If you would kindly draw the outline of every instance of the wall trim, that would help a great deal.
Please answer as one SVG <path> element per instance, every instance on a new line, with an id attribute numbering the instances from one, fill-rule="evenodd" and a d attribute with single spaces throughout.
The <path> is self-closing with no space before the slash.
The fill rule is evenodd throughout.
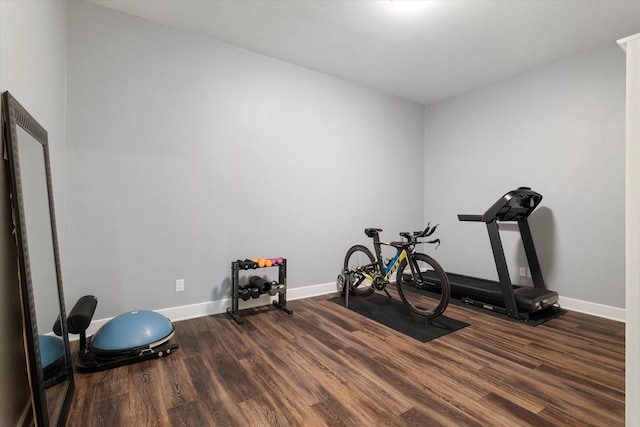
<path id="1" fill-rule="evenodd" d="M 155 310 L 173 321 L 179 321 L 224 313 L 231 304 L 230 298 L 225 299 Z M 625 309 L 618 308 L 561 296 L 559 302 L 562 307 L 568 310 L 579 312 L 618 321 L 625 322 Z M 287 300 L 291 301 L 336 293 L 336 282 L 332 282 L 288 289 L 287 294 Z M 251 308 L 268 304 L 277 297 L 264 296 L 246 301 L 239 301 L 240 309 Z M 86 335 L 91 335 L 112 318 L 105 318 L 92 321 Z"/>
<path id="2" fill-rule="evenodd" d="M 621 308 L 609 306 L 601 304 L 560 296 L 559 301 L 560 306 L 565 309 L 578 312 L 622 322 L 625 322 L 626 316 L 626 310 Z"/>
<path id="3" fill-rule="evenodd" d="M 173 321 L 179 321 L 211 315 L 225 313 L 227 308 L 231 306 L 231 298 L 226 299 L 163 309 L 156 311 L 164 315 Z M 290 301 L 329 294 L 336 291 L 336 285 L 334 281 L 333 283 L 306 286 L 287 290 L 287 301 Z M 239 300 L 240 310 L 250 308 L 266 305 L 277 299 L 277 295 L 273 297 L 264 295 L 259 298 L 246 301 Z M 106 318 L 105 322 L 110 320 Z"/>
<path id="4" fill-rule="evenodd" d="M 224 313 L 226 313 L 227 308 L 231 306 L 231 298 L 226 298 L 221 300 L 211 301 L 161 309 L 155 311 L 164 315 L 172 321 L 179 321 Z M 336 292 L 336 285 L 334 281 L 330 283 L 320 284 L 288 289 L 287 294 L 287 301 L 290 301 L 324 295 Z M 246 301 L 239 301 L 240 310 L 270 304 L 270 300 L 275 300 L 278 298 L 264 295 L 259 298 Z M 87 336 L 93 335 L 101 327 L 114 317 L 93 320 L 86 332 Z M 77 335 L 69 338 L 73 341 L 78 339 Z"/>

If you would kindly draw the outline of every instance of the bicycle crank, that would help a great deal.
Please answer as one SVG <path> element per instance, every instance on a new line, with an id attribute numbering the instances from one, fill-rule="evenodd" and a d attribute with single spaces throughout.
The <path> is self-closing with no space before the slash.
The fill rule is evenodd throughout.
<path id="1" fill-rule="evenodd" d="M 380 273 L 376 273 L 373 278 L 373 285 L 377 290 L 381 290 L 385 289 L 385 288 L 388 283 Z"/>

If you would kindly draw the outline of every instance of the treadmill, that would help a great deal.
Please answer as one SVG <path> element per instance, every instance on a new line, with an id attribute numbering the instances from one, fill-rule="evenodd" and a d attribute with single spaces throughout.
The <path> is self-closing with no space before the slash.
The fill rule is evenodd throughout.
<path id="1" fill-rule="evenodd" d="M 466 222 L 482 222 L 486 224 L 498 274 L 498 282 L 447 272 L 451 287 L 451 294 L 463 302 L 500 313 L 505 314 L 511 318 L 537 324 L 563 313 L 559 306 L 557 292 L 548 290 L 545 285 L 528 222 L 528 218 L 542 200 L 542 195 L 526 187 L 520 187 L 507 193 L 499 199 L 482 215 L 472 215 L 464 214 L 458 215 L 458 220 Z M 499 222 L 517 222 L 533 282 L 533 286 L 512 285 L 499 232 Z"/>

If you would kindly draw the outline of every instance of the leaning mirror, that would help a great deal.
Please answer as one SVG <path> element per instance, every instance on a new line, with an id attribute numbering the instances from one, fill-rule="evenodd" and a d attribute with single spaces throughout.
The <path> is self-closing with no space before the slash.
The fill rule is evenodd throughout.
<path id="1" fill-rule="evenodd" d="M 47 132 L 8 92 L 4 92 L 2 98 L 3 138 L 5 142 L 5 155 L 8 165 L 14 228 L 19 257 L 19 278 L 28 372 L 30 382 L 34 421 L 37 426 L 49 426 L 64 425 L 74 388 L 73 371 L 70 354 L 61 277 L 52 191 Z"/>

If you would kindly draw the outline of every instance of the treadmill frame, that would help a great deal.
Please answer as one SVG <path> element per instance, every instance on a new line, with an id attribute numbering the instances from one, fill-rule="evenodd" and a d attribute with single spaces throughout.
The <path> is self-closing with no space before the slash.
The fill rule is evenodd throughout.
<path id="1" fill-rule="evenodd" d="M 488 233 L 498 274 L 499 282 L 504 298 L 506 313 L 509 317 L 516 318 L 521 318 L 521 314 L 518 309 L 504 251 L 499 231 L 499 222 L 495 220 L 486 224 Z M 526 216 L 517 221 L 533 282 L 535 288 L 546 289 L 530 229 Z"/>
<path id="2" fill-rule="evenodd" d="M 505 307 L 499 307 L 464 297 L 461 301 L 477 306 L 489 309 L 493 311 L 502 312 L 512 318 L 523 320 L 529 320 L 530 313 L 521 313 L 518 307 L 499 231 L 499 223 L 517 221 L 518 227 L 531 273 L 534 288 L 547 290 L 543 277 L 528 221 L 528 217 L 542 200 L 543 196 L 527 187 L 521 187 L 506 194 L 493 205 L 482 215 L 458 215 L 459 221 L 485 222 L 489 236 Z M 513 196 L 518 200 L 525 198 L 530 206 L 519 206 L 512 211 L 510 207 Z"/>

